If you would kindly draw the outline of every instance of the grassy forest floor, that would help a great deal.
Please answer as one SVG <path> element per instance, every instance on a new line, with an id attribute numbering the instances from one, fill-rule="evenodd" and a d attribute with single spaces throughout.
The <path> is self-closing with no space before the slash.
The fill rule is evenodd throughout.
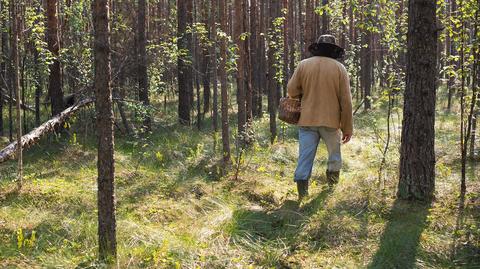
<path id="1" fill-rule="evenodd" d="M 209 128 L 201 132 L 175 124 L 174 112 L 165 113 L 158 112 L 153 133 L 146 138 L 116 134 L 116 170 L 117 236 L 120 268 L 421 268 L 480 268 L 480 188 L 479 169 L 470 167 L 468 171 L 468 191 L 462 212 L 458 209 L 460 169 L 457 116 L 441 113 L 437 117 L 437 137 L 436 141 L 437 169 L 436 199 L 431 205 L 395 200 L 399 154 L 400 122 L 399 112 L 393 113 L 392 139 L 383 172 L 379 174 L 386 131 L 386 112 L 379 111 L 355 115 L 356 132 L 352 142 L 343 147 L 344 167 L 339 184 L 329 189 L 325 182 L 326 148 L 322 145 L 318 150 L 310 196 L 301 206 L 296 203 L 296 192 L 292 177 L 298 153 L 295 127 L 279 128 L 280 137 L 272 147 L 269 143 L 268 119 L 255 122 L 256 143 L 245 153 L 237 181 L 233 173 L 220 177 L 218 162 L 222 143 L 218 138 L 216 153 L 213 149 L 214 139 Z M 70 134 L 46 138 L 25 154 L 25 184 L 19 193 L 11 192 L 15 185 L 16 162 L 10 161 L 0 165 L 0 268 L 94 268 L 97 250 L 96 179 L 96 154 L 95 141 L 91 120 L 73 121 Z M 90 114 L 82 113 L 79 117 L 84 119 Z"/>

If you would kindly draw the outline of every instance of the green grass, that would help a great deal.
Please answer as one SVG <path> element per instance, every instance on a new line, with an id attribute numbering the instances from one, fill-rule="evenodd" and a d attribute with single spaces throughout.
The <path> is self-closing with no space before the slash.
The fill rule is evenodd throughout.
<path id="1" fill-rule="evenodd" d="M 339 185 L 329 189 L 325 184 L 326 148 L 322 145 L 318 150 L 310 196 L 304 203 L 297 205 L 295 188 L 292 178 L 298 152 L 295 127 L 286 126 L 275 145 L 269 145 L 268 119 L 255 121 L 256 141 L 253 147 L 245 153 L 238 180 L 234 180 L 232 173 L 220 176 L 221 140 L 214 151 L 209 118 L 202 131 L 176 125 L 173 111 L 157 115 L 154 131 L 146 137 L 127 136 L 116 132 L 116 180 L 118 259 L 120 268 L 458 268 L 480 268 L 480 185 L 477 168 L 469 168 L 468 192 L 463 211 L 459 211 L 459 166 L 457 118 L 451 114 L 439 113 L 437 119 L 437 187 L 436 200 L 430 204 L 414 203 L 395 199 L 400 141 L 400 119 L 395 112 L 392 143 L 386 158 L 385 168 L 380 177 L 378 172 L 386 131 L 385 113 L 381 110 L 355 116 L 356 132 L 352 142 L 343 147 L 344 167 Z M 0 268 L 96 268 L 97 243 L 96 204 L 96 152 L 94 135 L 88 113 L 84 113 L 74 123 L 69 134 L 45 138 L 25 154 L 25 183 L 20 193 L 13 192 L 16 165 L 13 160 L 0 165 Z"/>

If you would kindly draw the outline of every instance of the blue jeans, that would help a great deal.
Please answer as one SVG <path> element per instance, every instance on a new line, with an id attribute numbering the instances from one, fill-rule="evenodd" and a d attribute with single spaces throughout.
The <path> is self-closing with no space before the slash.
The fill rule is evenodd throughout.
<path id="1" fill-rule="evenodd" d="M 299 127 L 299 155 L 298 164 L 295 172 L 294 181 L 307 180 L 311 177 L 313 165 L 320 138 L 322 138 L 327 147 L 328 155 L 328 171 L 340 171 L 342 164 L 341 152 L 340 148 L 341 142 L 341 137 L 340 132 L 338 129 L 326 127 Z"/>

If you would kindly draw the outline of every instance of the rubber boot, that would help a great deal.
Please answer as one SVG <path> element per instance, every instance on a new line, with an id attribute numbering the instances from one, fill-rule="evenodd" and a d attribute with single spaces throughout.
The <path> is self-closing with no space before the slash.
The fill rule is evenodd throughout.
<path id="1" fill-rule="evenodd" d="M 327 170 L 326 172 L 326 176 L 328 184 L 330 185 L 334 185 L 338 183 L 339 179 L 340 172 L 338 171 L 331 171 Z"/>
<path id="2" fill-rule="evenodd" d="M 308 184 L 309 184 L 308 180 L 298 180 L 300 181 L 296 181 L 297 185 L 297 188 L 299 200 L 300 201 L 307 196 L 308 196 Z"/>

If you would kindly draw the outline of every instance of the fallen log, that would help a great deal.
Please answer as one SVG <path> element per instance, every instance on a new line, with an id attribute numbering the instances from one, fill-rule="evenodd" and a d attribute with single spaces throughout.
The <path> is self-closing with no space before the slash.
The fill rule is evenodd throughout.
<path id="1" fill-rule="evenodd" d="M 8 104 L 11 100 L 14 103 L 16 103 L 16 99 L 14 98 L 12 98 L 8 95 L 4 94 L 3 96 L 4 98 L 3 102 L 5 103 L 3 104 Z M 27 105 L 23 103 L 20 104 L 21 108 L 21 109 L 31 111 L 31 112 L 35 112 L 35 109 L 30 106 Z"/>
<path id="2" fill-rule="evenodd" d="M 61 125 L 71 116 L 80 109 L 85 106 L 93 102 L 94 100 L 90 98 L 82 100 L 72 106 L 67 108 L 63 111 L 38 127 L 22 137 L 22 145 L 23 149 L 26 149 L 37 142 L 41 137 L 50 132 L 54 131 L 57 127 Z M 6 147 L 0 151 L 0 164 L 7 160 L 15 158 L 16 151 L 17 145 L 17 141 L 11 143 Z"/>

